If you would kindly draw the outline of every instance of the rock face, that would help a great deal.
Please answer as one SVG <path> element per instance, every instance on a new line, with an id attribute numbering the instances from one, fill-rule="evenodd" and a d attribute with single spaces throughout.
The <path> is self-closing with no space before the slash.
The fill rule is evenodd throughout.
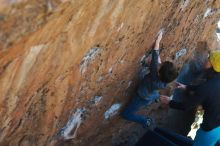
<path id="1" fill-rule="evenodd" d="M 34 32 L 45 24 L 50 17 L 52 13 L 52 11 L 62 2 L 59 0 L 28 0 L 30 1 L 24 0 L 0 0 L 0 31 L 0 44 L 0 50 L 5 50 L 12 46 L 15 43 L 20 41 L 23 37 L 28 35 L 29 34 Z"/>
<path id="2" fill-rule="evenodd" d="M 149 51 L 158 32 L 164 27 L 166 33 L 162 40 L 162 47 L 165 48 L 161 55 L 163 60 L 173 60 L 180 66 L 192 53 L 198 41 L 205 40 L 212 49 L 217 47 L 216 29 L 220 13 L 220 0 L 208 0 L 204 1 L 198 0 L 191 1 L 187 0 L 137 0 L 121 0 L 117 1 L 99 0 L 72 0 L 70 1 L 54 1 L 54 6 L 44 13 L 36 1 L 24 1 L 24 6 L 15 13 L 5 14 L 5 19 L 0 21 L 0 36 L 4 36 L 0 43 L 0 118 L 0 145 L 11 146 L 67 145 L 88 146 L 107 145 L 133 145 L 144 130 L 136 124 L 124 121 L 118 115 L 131 97 L 138 80 L 137 74 L 140 67 L 140 61 L 145 52 Z M 169 111 L 162 109 L 155 103 L 146 112 L 157 120 L 158 125 L 167 125 Z M 36 4 L 33 9 L 29 9 L 32 3 Z M 31 16 L 26 16 L 29 11 Z M 21 21 L 20 18 L 28 18 Z M 177 122 L 175 126 L 181 126 Z M 39 16 L 41 11 L 43 16 Z"/>

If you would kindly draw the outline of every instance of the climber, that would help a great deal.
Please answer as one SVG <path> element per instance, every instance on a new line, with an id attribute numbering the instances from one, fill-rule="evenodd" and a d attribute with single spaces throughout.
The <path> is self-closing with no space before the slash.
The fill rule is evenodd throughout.
<path id="1" fill-rule="evenodd" d="M 219 109 L 220 103 L 220 50 L 215 50 L 217 51 L 212 51 L 210 54 L 209 59 L 206 64 L 207 65 L 205 66 L 210 68 L 206 70 L 206 81 L 198 85 L 191 85 L 185 86 L 187 85 L 181 84 L 179 87 L 183 90 L 187 91 L 187 97 L 188 98 L 183 101 L 170 100 L 170 98 L 162 95 L 160 98 L 162 103 L 168 105 L 172 108 L 178 109 L 181 110 L 187 110 L 195 107 L 199 105 L 202 105 L 205 112 L 204 111 L 203 121 L 199 130 L 197 131 L 196 136 L 194 142 L 194 146 L 202 146 L 200 145 L 209 146 L 214 146 L 219 140 L 220 142 L 220 107 Z"/>
<path id="2" fill-rule="evenodd" d="M 151 118 L 140 115 L 135 114 L 140 108 L 146 106 L 159 99 L 160 96 L 158 90 L 166 87 L 166 84 L 173 81 L 177 76 L 177 72 L 176 68 L 172 62 L 167 61 L 163 63 L 162 64 L 159 70 L 158 69 L 159 48 L 159 44 L 162 38 L 163 32 L 160 32 L 156 40 L 154 48 L 152 51 L 152 57 L 150 65 L 150 73 L 144 76 L 144 77 L 138 86 L 138 87 L 135 93 L 135 96 L 122 113 L 122 117 L 127 120 L 131 121 L 136 122 L 142 125 L 146 128 L 150 126 L 152 124 L 152 120 Z"/>

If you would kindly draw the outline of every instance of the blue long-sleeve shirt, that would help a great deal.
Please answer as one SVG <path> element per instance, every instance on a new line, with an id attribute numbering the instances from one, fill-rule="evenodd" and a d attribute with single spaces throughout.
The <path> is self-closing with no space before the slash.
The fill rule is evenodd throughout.
<path id="1" fill-rule="evenodd" d="M 142 98 L 146 99 L 155 100 L 159 98 L 159 94 L 157 90 L 160 89 L 164 88 L 166 87 L 166 83 L 161 82 L 158 75 L 158 63 L 159 51 L 153 50 L 152 53 L 152 58 L 150 66 L 150 73 L 146 75 L 145 75 L 143 79 L 139 85 L 137 90 L 137 94 Z"/>

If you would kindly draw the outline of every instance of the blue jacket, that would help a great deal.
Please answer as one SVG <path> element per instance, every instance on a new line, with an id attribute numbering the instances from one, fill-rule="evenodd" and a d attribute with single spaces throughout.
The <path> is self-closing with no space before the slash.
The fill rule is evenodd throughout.
<path id="1" fill-rule="evenodd" d="M 158 75 L 158 61 L 159 51 L 153 50 L 152 53 L 152 58 L 150 66 L 150 73 L 146 75 L 145 75 L 143 79 L 139 85 L 137 90 L 137 94 L 142 98 L 146 99 L 155 100 L 159 98 L 159 94 L 157 90 L 160 89 L 161 89 L 166 87 L 166 83 L 161 82 Z"/>

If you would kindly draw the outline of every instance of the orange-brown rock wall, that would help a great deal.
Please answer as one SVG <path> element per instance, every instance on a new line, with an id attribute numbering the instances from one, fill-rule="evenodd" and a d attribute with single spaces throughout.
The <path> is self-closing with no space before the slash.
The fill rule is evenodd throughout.
<path id="1" fill-rule="evenodd" d="M 188 0 L 183 1 L 175 0 L 121 0 L 117 1 L 105 0 L 72 0 L 70 1 L 64 1 L 51 11 L 48 19 L 33 31 L 26 30 L 26 26 L 36 26 L 35 21 L 38 23 L 38 19 L 29 22 L 20 29 L 25 29 L 24 37 L 18 32 L 20 40 L 12 39 L 12 46 L 0 52 L 0 145 L 19 146 L 60 145 L 75 145 L 79 146 L 98 145 L 117 145 L 121 134 L 130 132 L 128 128 L 135 128 L 137 125 L 122 120 L 119 116 L 120 112 L 131 97 L 133 91 L 137 82 L 137 74 L 140 67 L 140 61 L 145 52 L 149 51 L 157 34 L 161 28 L 165 28 L 165 34 L 162 40 L 162 45 L 165 49 L 161 55 L 163 60 L 167 59 L 172 60 L 179 65 L 190 56 L 195 48 L 198 41 L 204 40 L 208 42 L 209 46 L 213 49 L 218 46 L 217 40 L 215 32 L 220 13 L 220 0 L 209 0 L 205 1 L 197 0 L 192 1 Z M 167 121 L 167 111 L 157 106 L 148 109 L 148 113 L 154 117 L 159 125 L 165 125 Z M 175 57 L 177 50 L 186 49 L 187 51 L 185 56 Z M 16 21 L 14 19 L 6 30 L 9 33 L 19 19 L 19 16 Z M 14 37 L 15 33 L 13 32 L 1 42 L 2 46 L 9 38 Z M 2 23 L 0 27 L 7 27 Z M 0 33 L 5 34 L 2 28 Z M 61 137 L 69 140 L 61 140 Z"/>

